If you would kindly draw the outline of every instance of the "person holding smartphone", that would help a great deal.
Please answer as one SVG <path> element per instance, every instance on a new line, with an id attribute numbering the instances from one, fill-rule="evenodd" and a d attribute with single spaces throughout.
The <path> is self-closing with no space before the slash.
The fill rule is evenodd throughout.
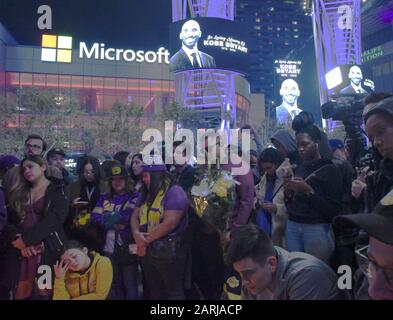
<path id="1" fill-rule="evenodd" d="M 267 233 L 272 239 L 274 244 L 279 246 L 285 249 L 285 233 L 287 218 L 283 189 L 283 175 L 279 174 L 281 170 L 278 170 L 285 160 L 275 148 L 266 148 L 261 154 L 258 162 L 262 172 L 264 172 L 260 182 L 256 187 L 256 209 L 258 209 L 256 218 L 256 222 L 259 228 Z"/>
<path id="2" fill-rule="evenodd" d="M 86 246 L 97 252 L 101 252 L 104 242 L 104 234 L 98 229 L 90 224 L 91 213 L 95 207 L 100 195 L 106 191 L 106 187 L 101 178 L 101 172 L 100 163 L 97 158 L 90 156 L 85 156 L 78 161 L 77 172 L 78 180 L 67 187 L 67 192 L 70 203 L 70 210 L 66 225 L 66 229 L 68 238 L 77 240 Z"/>
<path id="3" fill-rule="evenodd" d="M 313 125 L 307 125 L 298 129 L 296 133 L 296 140 L 299 153 L 302 163 L 294 170 L 294 177 L 288 177 L 284 179 L 284 194 L 286 198 L 286 205 L 288 213 L 288 220 L 286 233 L 287 245 L 289 251 L 304 252 L 314 256 L 329 264 L 335 246 L 333 230 L 331 224 L 333 218 L 342 212 L 343 177 L 340 169 L 333 164 L 333 162 L 322 157 L 320 152 L 321 134 L 319 128 Z"/>

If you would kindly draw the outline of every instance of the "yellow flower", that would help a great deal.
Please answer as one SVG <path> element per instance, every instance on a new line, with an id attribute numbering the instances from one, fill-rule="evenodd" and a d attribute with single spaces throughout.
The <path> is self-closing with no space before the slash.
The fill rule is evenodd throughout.
<path id="1" fill-rule="evenodd" d="M 225 186 L 217 185 L 219 186 L 215 185 L 213 189 L 213 191 L 217 196 L 222 197 L 222 198 L 227 196 L 227 188 L 226 190 Z"/>
<path id="2" fill-rule="evenodd" d="M 90 214 L 88 213 L 79 218 L 79 224 L 82 225 L 86 225 L 90 220 Z"/>

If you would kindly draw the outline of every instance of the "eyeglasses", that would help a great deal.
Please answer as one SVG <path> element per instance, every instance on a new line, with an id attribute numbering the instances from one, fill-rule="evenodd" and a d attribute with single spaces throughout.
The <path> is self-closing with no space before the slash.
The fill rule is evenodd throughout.
<path id="1" fill-rule="evenodd" d="M 37 145 L 25 144 L 24 147 L 26 149 L 31 149 L 40 150 L 43 148 L 39 145 Z"/>
<path id="2" fill-rule="evenodd" d="M 375 261 L 370 258 L 368 254 L 369 250 L 369 246 L 365 246 L 355 251 L 356 257 L 358 261 L 359 266 L 362 271 L 367 277 L 371 278 L 375 277 L 376 273 L 380 270 L 381 270 L 385 278 L 385 279 L 390 286 L 393 286 L 393 269 L 391 268 L 387 268 L 379 266 Z"/>
<path id="3" fill-rule="evenodd" d="M 94 175 L 95 173 L 95 171 L 94 170 L 90 170 L 88 171 L 84 171 L 83 174 L 89 176 L 90 175 Z"/>

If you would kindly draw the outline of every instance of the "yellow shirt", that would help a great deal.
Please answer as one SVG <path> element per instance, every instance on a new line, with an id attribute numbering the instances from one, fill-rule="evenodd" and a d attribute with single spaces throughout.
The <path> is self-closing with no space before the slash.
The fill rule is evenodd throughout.
<path id="1" fill-rule="evenodd" d="M 113 277 L 113 270 L 111 262 L 108 257 L 101 256 L 97 253 L 91 252 L 94 257 L 93 262 L 89 268 L 83 273 L 74 272 L 70 270 L 67 271 L 64 279 L 55 278 L 53 300 L 105 300 L 108 295 L 111 288 Z"/>

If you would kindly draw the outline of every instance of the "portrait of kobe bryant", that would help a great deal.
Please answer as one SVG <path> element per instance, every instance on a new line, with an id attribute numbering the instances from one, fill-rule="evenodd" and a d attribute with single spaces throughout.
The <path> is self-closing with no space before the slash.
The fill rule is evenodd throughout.
<path id="1" fill-rule="evenodd" d="M 198 49 L 198 42 L 202 35 L 201 29 L 199 23 L 194 20 L 187 20 L 183 25 L 179 37 L 182 42 L 182 46 L 180 50 L 173 55 L 170 60 L 170 71 L 175 72 L 192 69 L 203 68 L 215 68 L 216 64 L 215 59 L 211 56 L 199 50 Z"/>
<path id="2" fill-rule="evenodd" d="M 353 66 L 349 69 L 348 78 L 350 80 L 350 84 L 346 87 L 340 91 L 340 94 L 356 94 L 354 93 L 363 94 L 368 92 L 362 87 L 363 76 L 362 71 L 359 66 L 354 65 L 356 66 Z"/>
<path id="3" fill-rule="evenodd" d="M 276 119 L 279 124 L 283 124 L 293 120 L 295 116 L 297 116 L 302 110 L 298 106 L 298 99 L 300 95 L 300 89 L 298 84 L 295 80 L 291 79 L 287 79 L 282 82 L 280 90 L 280 94 L 282 98 L 282 103 L 276 109 Z"/>

